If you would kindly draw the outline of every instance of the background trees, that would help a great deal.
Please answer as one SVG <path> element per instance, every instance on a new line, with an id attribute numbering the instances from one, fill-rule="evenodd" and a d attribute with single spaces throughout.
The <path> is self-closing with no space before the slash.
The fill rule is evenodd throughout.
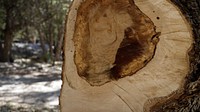
<path id="1" fill-rule="evenodd" d="M 36 43 L 36 40 L 39 40 L 41 48 L 42 48 L 42 55 L 40 56 L 44 61 L 48 61 L 59 60 L 60 58 L 62 43 L 63 38 L 64 20 L 69 4 L 72 1 L 70 0 L 28 0 L 30 1 L 25 0 L 1 0 L 0 3 L 0 42 L 1 40 L 0 49 L 0 61 L 5 62 L 12 61 L 11 58 L 11 52 L 12 44 L 13 40 L 19 40 L 19 39 L 24 42 L 29 42 Z M 48 46 L 48 50 L 46 47 L 44 46 Z"/>

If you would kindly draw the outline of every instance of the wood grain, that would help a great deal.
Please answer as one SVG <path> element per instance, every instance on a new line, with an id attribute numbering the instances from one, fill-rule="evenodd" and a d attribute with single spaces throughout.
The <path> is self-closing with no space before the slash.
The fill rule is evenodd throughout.
<path id="1" fill-rule="evenodd" d="M 150 111 L 150 107 L 155 103 L 164 97 L 171 95 L 175 92 L 175 93 L 182 88 L 185 80 L 186 76 L 190 70 L 189 65 L 190 64 L 189 59 L 188 53 L 193 43 L 193 39 L 190 25 L 188 23 L 180 12 L 178 8 L 170 2 L 166 0 L 161 0 L 157 1 L 153 0 L 135 0 L 135 3 L 143 13 L 149 17 L 156 27 L 157 32 L 161 32 L 160 41 L 158 42 L 154 57 L 147 65 L 133 75 L 131 76 L 125 77 L 115 81 L 110 82 L 98 87 L 92 86 L 85 80 L 79 76 L 77 67 L 75 61 L 74 56 L 76 51 L 75 42 L 80 40 L 74 40 L 74 34 L 76 27 L 77 14 L 77 10 L 83 2 L 82 0 L 74 0 L 70 10 L 68 19 L 66 27 L 65 40 L 64 52 L 65 56 L 64 57 L 63 72 L 62 74 L 63 78 L 63 82 L 60 100 L 61 108 L 61 112 L 117 112 L 137 112 Z"/>

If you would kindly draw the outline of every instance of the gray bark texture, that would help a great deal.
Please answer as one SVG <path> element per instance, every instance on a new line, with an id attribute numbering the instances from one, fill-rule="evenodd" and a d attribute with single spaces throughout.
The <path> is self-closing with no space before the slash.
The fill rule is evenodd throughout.
<path id="1" fill-rule="evenodd" d="M 172 94 L 171 98 L 168 99 L 161 103 L 160 102 L 158 103 L 154 106 L 151 109 L 152 112 L 200 112 L 200 0 L 171 0 L 182 12 L 183 14 L 191 25 L 194 39 L 193 47 L 191 51 L 189 52 L 190 60 L 190 73 L 187 75 L 186 80 L 184 86 L 184 90 L 177 96 L 173 96 Z"/>

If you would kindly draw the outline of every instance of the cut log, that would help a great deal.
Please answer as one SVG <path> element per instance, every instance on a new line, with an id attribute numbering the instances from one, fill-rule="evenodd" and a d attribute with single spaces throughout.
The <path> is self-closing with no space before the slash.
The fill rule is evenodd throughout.
<path id="1" fill-rule="evenodd" d="M 97 0 L 74 0 L 71 7 L 66 25 L 66 30 L 64 44 L 64 59 L 62 77 L 63 83 L 61 93 L 60 102 L 61 112 L 137 112 L 150 111 L 151 107 L 166 98 L 177 95 L 182 92 L 184 86 L 185 78 L 188 74 L 190 70 L 189 52 L 192 46 L 193 40 L 191 27 L 179 10 L 174 4 L 166 0 L 161 0 L 157 1 L 153 0 Z"/>
<path id="2" fill-rule="evenodd" d="M 200 1 L 198 0 L 192 0 L 188 1 L 182 0 L 171 0 L 181 11 L 185 16 L 188 21 L 192 27 L 192 31 L 194 39 L 194 41 L 192 49 L 189 54 L 190 60 L 190 71 L 187 76 L 185 80 L 184 87 L 180 93 L 178 94 L 174 94 L 166 98 L 164 98 L 160 99 L 160 102 L 157 102 L 151 109 L 152 112 L 199 112 L 200 110 L 200 53 L 200 29 L 199 24 L 200 26 Z"/>
<path id="3" fill-rule="evenodd" d="M 75 55 L 74 59 L 77 67 L 79 76 L 84 78 L 92 85 L 101 85 L 111 80 L 111 78 L 118 78 L 133 74 L 137 71 L 143 67 L 152 59 L 158 39 L 157 37 L 161 33 L 156 33 L 154 24 L 149 18 L 140 11 L 133 1 L 123 0 L 114 1 L 110 0 L 101 1 L 95 0 L 88 0 L 83 2 L 78 9 L 74 35 L 73 39 L 75 48 Z"/>

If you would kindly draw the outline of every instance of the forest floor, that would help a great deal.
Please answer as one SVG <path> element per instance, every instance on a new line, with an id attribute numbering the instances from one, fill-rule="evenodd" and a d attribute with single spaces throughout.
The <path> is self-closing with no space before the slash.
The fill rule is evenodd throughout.
<path id="1" fill-rule="evenodd" d="M 15 62 L 13 63 L 0 63 L 0 112 L 59 112 L 59 100 L 58 100 L 60 92 L 61 84 L 62 84 L 61 77 L 61 70 L 62 62 L 57 62 L 54 67 L 50 64 L 44 63 L 33 63 L 28 59 L 21 59 L 19 60 L 15 60 Z"/>

